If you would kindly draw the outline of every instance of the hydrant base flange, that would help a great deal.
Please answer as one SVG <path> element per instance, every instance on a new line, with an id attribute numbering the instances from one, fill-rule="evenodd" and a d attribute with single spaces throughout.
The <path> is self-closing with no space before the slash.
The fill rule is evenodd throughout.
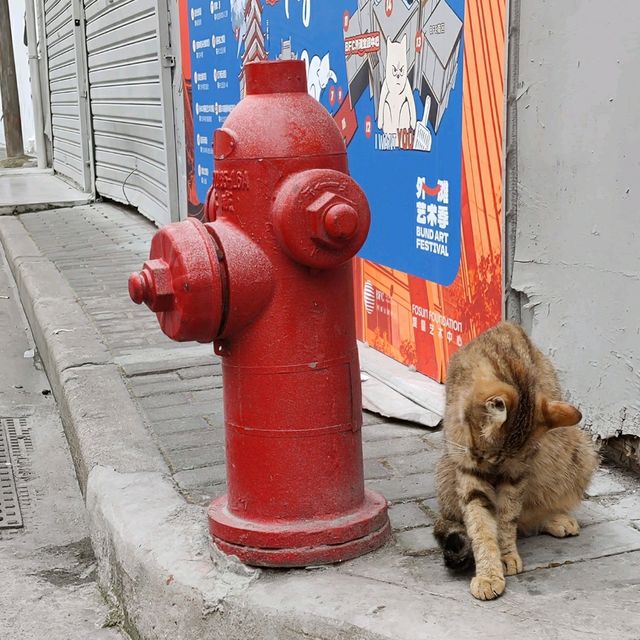
<path id="1" fill-rule="evenodd" d="M 213 501 L 209 508 L 209 528 L 214 544 L 225 553 L 236 556 L 243 563 L 254 566 L 271 567 L 300 567 L 340 562 L 354 558 L 379 548 L 390 538 L 391 531 L 387 513 L 386 498 L 375 492 L 366 489 L 364 503 L 357 511 L 331 519 L 316 519 L 304 522 L 274 523 L 246 521 L 232 514 L 228 509 L 227 496 L 223 496 Z"/>

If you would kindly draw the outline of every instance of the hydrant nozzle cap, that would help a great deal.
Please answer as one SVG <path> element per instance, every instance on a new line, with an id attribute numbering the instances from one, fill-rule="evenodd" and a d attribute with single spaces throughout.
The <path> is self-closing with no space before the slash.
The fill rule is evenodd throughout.
<path id="1" fill-rule="evenodd" d="M 260 61 L 248 63 L 244 66 L 246 85 L 246 95 L 285 93 L 307 93 L 307 83 L 305 62 L 301 60 L 277 60 L 275 61 Z"/>

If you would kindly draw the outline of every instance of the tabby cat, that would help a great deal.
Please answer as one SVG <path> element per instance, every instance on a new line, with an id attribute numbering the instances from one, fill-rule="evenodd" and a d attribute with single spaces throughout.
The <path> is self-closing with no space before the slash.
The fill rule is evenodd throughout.
<path id="1" fill-rule="evenodd" d="M 562 400 L 557 375 L 550 361 L 534 346 L 521 328 L 511 323 L 501 323 L 460 350 L 451 360 L 447 379 L 444 424 L 445 448 L 437 470 L 437 482 L 440 514 L 433 530 L 443 552 L 446 566 L 454 570 L 467 570 L 475 564 L 475 576 L 471 582 L 471 592 L 477 599 L 492 600 L 505 591 L 505 576 L 522 573 L 523 565 L 517 549 L 517 533 L 546 533 L 558 537 L 579 535 L 579 524 L 568 512 L 578 505 L 598 463 L 598 457 L 589 438 L 577 425 L 582 417 L 578 409 Z"/>

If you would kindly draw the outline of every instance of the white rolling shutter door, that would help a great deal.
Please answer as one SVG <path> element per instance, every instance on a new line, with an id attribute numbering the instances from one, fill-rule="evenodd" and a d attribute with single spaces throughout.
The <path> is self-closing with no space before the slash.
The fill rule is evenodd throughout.
<path id="1" fill-rule="evenodd" d="M 86 169 L 81 136 L 77 65 L 72 0 L 45 0 L 44 9 L 47 57 L 48 61 L 53 155 L 53 167 L 56 172 L 71 180 L 83 189 L 87 188 L 85 173 Z"/>
<path id="2" fill-rule="evenodd" d="M 84 0 L 90 98 L 94 144 L 96 187 L 98 194 L 137 207 L 144 215 L 161 224 L 171 222 L 168 166 L 163 117 L 162 66 L 159 60 L 158 25 L 155 0 Z"/>

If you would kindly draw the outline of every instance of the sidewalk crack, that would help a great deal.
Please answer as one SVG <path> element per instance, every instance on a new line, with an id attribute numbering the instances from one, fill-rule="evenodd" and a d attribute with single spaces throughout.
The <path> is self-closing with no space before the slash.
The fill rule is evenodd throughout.
<path id="1" fill-rule="evenodd" d="M 105 362 L 94 362 L 90 361 L 80 364 L 73 364 L 61 369 L 60 374 L 65 373 L 65 372 L 77 369 L 81 369 L 85 367 L 93 367 L 91 366 L 100 367 L 109 364 Z"/>

